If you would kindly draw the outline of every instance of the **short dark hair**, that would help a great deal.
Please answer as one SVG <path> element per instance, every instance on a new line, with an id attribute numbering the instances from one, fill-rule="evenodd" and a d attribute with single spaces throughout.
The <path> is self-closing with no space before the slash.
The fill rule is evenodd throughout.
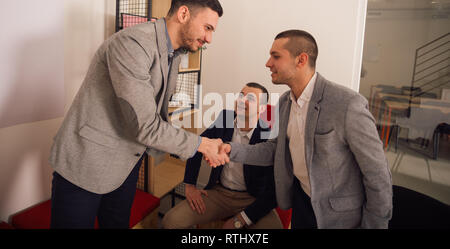
<path id="1" fill-rule="evenodd" d="M 283 32 L 282 32 L 276 36 L 275 40 L 283 38 L 287 38 L 290 40 L 286 43 L 285 47 L 290 53 L 294 57 L 296 57 L 302 53 L 308 54 L 309 58 L 309 65 L 313 68 L 315 68 L 318 55 L 318 47 L 316 41 L 313 36 L 309 33 L 305 31 L 301 30 L 288 30 Z"/>
<path id="2" fill-rule="evenodd" d="M 219 1 L 217 0 L 172 0 L 171 6 L 167 15 L 169 17 L 173 15 L 177 12 L 180 7 L 184 5 L 188 7 L 194 17 L 196 14 L 196 10 L 200 9 L 201 8 L 209 8 L 214 11 L 216 11 L 220 18 L 223 14 L 223 10 L 221 5 Z"/>
<path id="3" fill-rule="evenodd" d="M 269 96 L 268 90 L 265 87 L 258 83 L 252 82 L 248 83 L 247 82 L 246 86 L 249 87 L 260 89 L 262 92 L 262 93 L 266 95 L 266 98 L 261 100 L 259 104 L 262 105 L 268 104 Z"/>

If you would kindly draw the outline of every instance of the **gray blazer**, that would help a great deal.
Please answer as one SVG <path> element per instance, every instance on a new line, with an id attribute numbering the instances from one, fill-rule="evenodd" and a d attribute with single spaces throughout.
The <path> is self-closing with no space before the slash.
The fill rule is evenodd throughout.
<path id="1" fill-rule="evenodd" d="M 392 184 L 391 175 L 381 142 L 378 135 L 373 117 L 368 110 L 366 99 L 357 93 L 327 80 L 318 74 L 313 94 L 309 106 L 305 128 L 305 151 L 306 161 L 311 187 L 311 201 L 319 228 L 387 228 L 392 214 Z M 278 137 L 263 143 L 251 146 L 231 143 L 232 149 L 230 156 L 231 160 L 254 165 L 274 165 L 277 198 L 278 204 L 282 209 L 288 209 L 292 207 L 293 183 L 294 175 L 286 131 L 288 125 L 291 102 L 289 91 L 282 95 L 279 101 L 279 122 Z"/>
<path id="2" fill-rule="evenodd" d="M 165 22 L 161 19 L 154 23 L 150 22 L 134 26 L 117 33 L 103 43 L 94 56 L 85 79 L 66 116 L 54 140 L 49 161 L 55 171 L 74 184 L 86 190 L 100 194 L 108 193 L 116 189 L 122 184 L 142 155 L 147 147 L 175 154 L 186 160 L 194 154 L 199 141 L 197 135 L 175 128 L 168 123 L 168 102 L 175 89 L 180 58 L 176 52 L 171 67 L 171 72 L 168 76 L 168 53 Z"/>

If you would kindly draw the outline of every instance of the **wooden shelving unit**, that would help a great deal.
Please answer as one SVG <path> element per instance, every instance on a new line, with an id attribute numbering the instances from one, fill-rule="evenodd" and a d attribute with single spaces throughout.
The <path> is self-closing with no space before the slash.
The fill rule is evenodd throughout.
<path id="1" fill-rule="evenodd" d="M 189 53 L 189 67 L 186 69 L 184 69 L 180 67 L 179 71 L 180 73 L 185 72 L 200 71 L 201 69 L 201 50 L 198 51 L 194 53 Z"/>
<path id="2" fill-rule="evenodd" d="M 151 0 L 152 4 L 152 11 L 151 9 L 152 15 L 153 17 L 158 18 L 165 17 L 167 14 L 170 8 L 171 2 L 170 0 Z"/>
<path id="3" fill-rule="evenodd" d="M 163 197 L 169 193 L 179 184 L 183 181 L 184 177 L 185 165 L 185 161 L 180 160 L 172 157 L 165 153 L 163 160 L 159 162 L 155 162 L 155 158 L 149 157 L 149 187 L 148 192 L 159 198 Z"/>

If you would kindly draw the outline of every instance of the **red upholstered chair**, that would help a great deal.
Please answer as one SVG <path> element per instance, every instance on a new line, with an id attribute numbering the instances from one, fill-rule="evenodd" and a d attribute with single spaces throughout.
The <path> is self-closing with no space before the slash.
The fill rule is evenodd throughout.
<path id="1" fill-rule="evenodd" d="M 14 227 L 13 227 L 9 224 L 3 221 L 0 221 L 0 230 L 14 229 Z"/>
<path id="2" fill-rule="evenodd" d="M 292 209 L 284 210 L 283 210 L 278 207 L 277 206 L 276 210 L 281 221 L 284 229 L 290 229 L 290 226 L 292 214 Z"/>
<path id="3" fill-rule="evenodd" d="M 25 210 L 16 214 L 12 218 L 12 224 L 14 228 L 21 229 L 50 229 L 51 204 L 51 200 L 47 200 L 47 201 L 40 203 Z"/>
<path id="4" fill-rule="evenodd" d="M 152 195 L 138 189 L 137 189 L 134 201 L 132 206 L 130 220 L 130 228 L 157 228 L 158 208 L 160 203 L 160 199 Z M 50 229 L 51 205 L 51 199 L 38 204 L 16 214 L 12 218 L 12 227 L 19 229 Z M 98 223 L 96 219 L 95 228 L 98 228 Z"/>
<path id="5" fill-rule="evenodd" d="M 130 221 L 130 228 L 137 229 L 145 228 L 149 228 L 156 229 L 158 225 L 158 216 L 160 201 L 160 199 L 150 194 L 136 188 L 136 193 L 131 212 Z"/>
<path id="6" fill-rule="evenodd" d="M 260 118 L 268 124 L 269 124 L 269 127 L 272 128 L 274 124 L 275 120 L 275 115 L 274 110 L 275 112 L 275 106 L 271 105 L 267 105 L 267 108 L 265 112 L 261 113 Z"/>

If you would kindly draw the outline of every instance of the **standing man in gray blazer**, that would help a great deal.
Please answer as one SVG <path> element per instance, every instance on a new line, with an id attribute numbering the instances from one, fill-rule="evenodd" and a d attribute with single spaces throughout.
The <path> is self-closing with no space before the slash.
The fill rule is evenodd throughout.
<path id="1" fill-rule="evenodd" d="M 281 33 L 276 37 L 270 52 L 270 58 L 266 65 L 272 73 L 271 77 L 274 84 L 286 84 L 292 89 L 281 96 L 278 104 L 279 112 L 277 138 L 253 146 L 231 143 L 222 145 L 221 152 L 228 153 L 232 161 L 255 165 L 274 165 L 277 201 L 282 209 L 293 208 L 291 228 L 387 228 L 392 214 L 392 184 L 391 175 L 377 131 L 374 120 L 367 108 L 367 100 L 356 92 L 328 81 L 315 70 L 318 49 L 315 39 L 308 32 L 297 30 L 290 30 Z"/>
<path id="2" fill-rule="evenodd" d="M 137 25 L 116 33 L 99 48 L 94 57 L 84 81 L 54 140 L 49 161 L 55 170 L 52 185 L 52 203 L 51 228 L 93 228 L 97 216 L 100 228 L 128 228 L 131 207 L 133 202 L 140 164 L 147 149 L 148 153 L 166 152 L 175 154 L 184 159 L 194 156 L 197 151 L 216 163 L 222 163 L 226 160 L 217 153 L 222 140 L 203 138 L 172 126 L 168 122 L 168 102 L 175 90 L 181 51 L 196 51 L 206 43 L 210 43 L 219 18 L 224 13 L 218 0 L 173 0 L 168 16 L 157 21 Z"/>

